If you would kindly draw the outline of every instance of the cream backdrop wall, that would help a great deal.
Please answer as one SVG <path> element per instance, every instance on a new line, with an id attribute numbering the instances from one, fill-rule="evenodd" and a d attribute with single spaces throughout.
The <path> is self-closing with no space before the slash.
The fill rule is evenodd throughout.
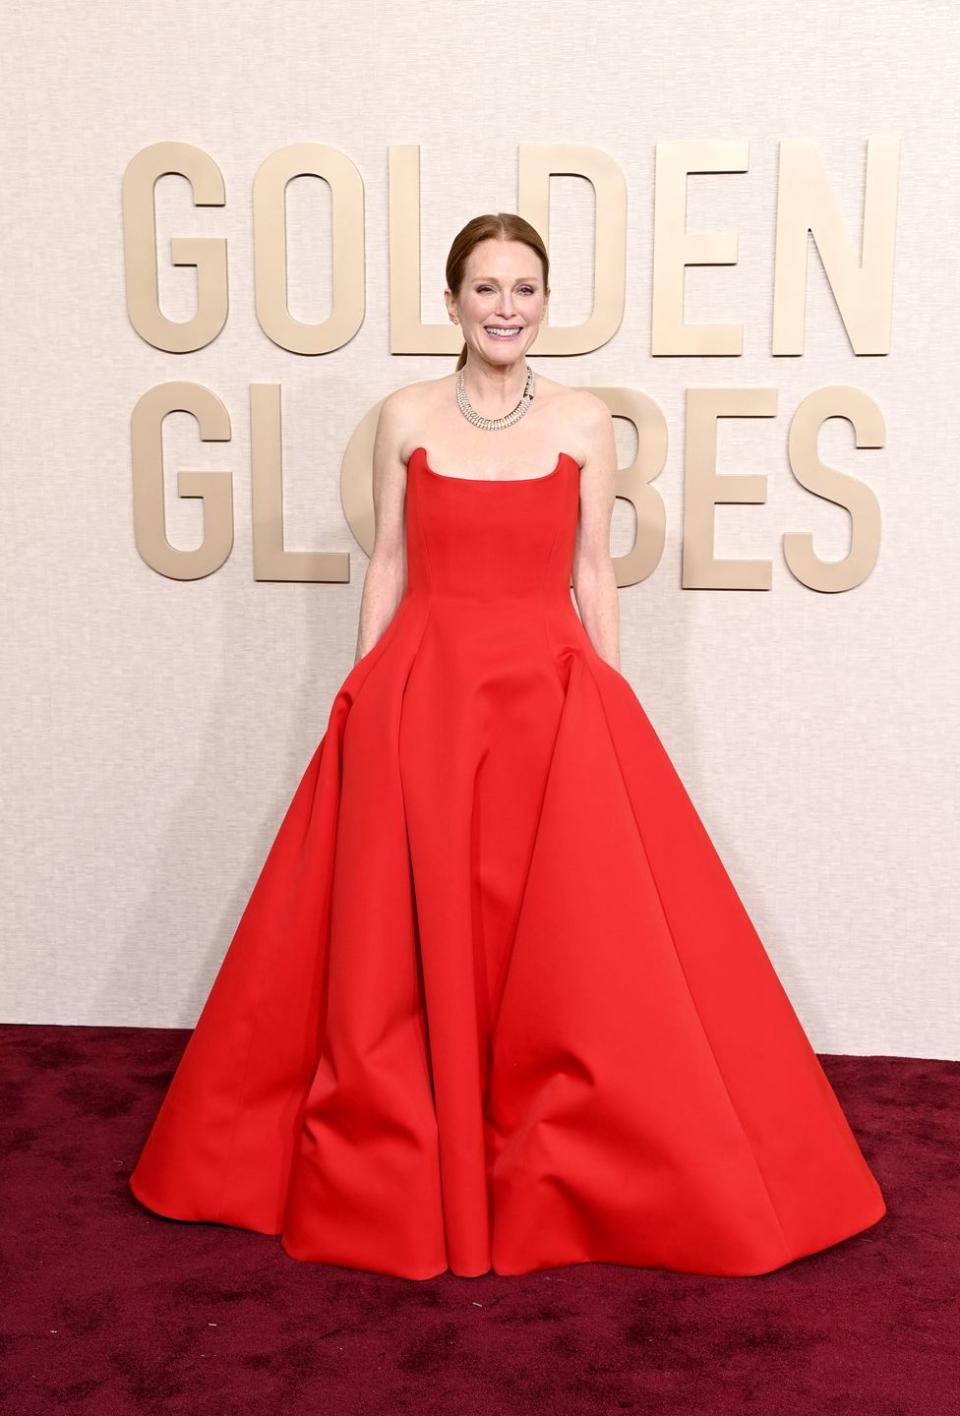
<path id="1" fill-rule="evenodd" d="M 5 518 L 3 1021 L 192 1026 L 353 652 L 365 555 L 346 526 L 338 485 L 342 454 L 360 419 L 390 388 L 452 369 L 450 358 L 388 352 L 388 148 L 420 145 L 423 322 L 443 322 L 443 262 L 450 239 L 472 214 L 515 207 L 518 143 L 591 143 L 621 165 L 628 186 L 627 314 L 613 339 L 585 357 L 534 359 L 535 368 L 573 384 L 643 389 L 665 411 L 669 457 L 656 485 L 667 507 L 667 546 L 653 576 L 621 591 L 622 665 L 683 777 L 817 1050 L 960 1058 L 957 957 L 957 343 L 956 10 L 945 4 L 629 4 L 362 4 L 118 3 L 5 8 L 2 453 Z M 366 228 L 366 315 L 358 335 L 333 354 L 304 358 L 273 345 L 255 320 L 251 239 L 253 175 L 267 154 L 298 140 L 341 149 L 363 175 Z M 851 232 L 859 244 L 867 139 L 902 138 L 892 346 L 886 357 L 854 356 L 812 245 L 804 357 L 769 354 L 777 143 L 797 136 L 817 142 Z M 157 185 L 160 302 L 172 320 L 194 313 L 195 271 L 169 264 L 171 236 L 220 235 L 228 240 L 230 317 L 220 337 L 192 355 L 163 354 L 136 335 L 125 310 L 120 187 L 130 157 L 157 140 L 188 141 L 213 156 L 226 180 L 226 206 L 196 209 L 180 177 Z M 211 387 L 231 411 L 232 441 L 201 444 L 186 413 L 166 420 L 167 533 L 182 548 L 200 544 L 201 504 L 175 498 L 178 468 L 230 469 L 234 480 L 235 548 L 221 571 L 191 583 L 161 576 L 140 558 L 133 539 L 130 414 L 144 390 L 177 378 Z M 749 172 L 689 178 L 689 229 L 739 232 L 739 264 L 686 272 L 688 321 L 744 323 L 741 358 L 654 358 L 649 354 L 654 145 L 682 138 L 746 140 Z M 834 419 L 820 435 L 821 456 L 872 487 L 883 514 L 879 561 L 866 582 L 846 594 L 814 593 L 791 576 L 780 549 L 785 530 L 811 530 L 821 556 L 842 557 L 849 543 L 846 513 L 796 484 L 785 461 L 788 422 L 802 396 L 836 382 L 864 389 L 883 411 L 886 446 L 858 451 L 847 424 Z M 717 554 L 772 559 L 773 587 L 765 592 L 680 589 L 685 388 L 713 386 L 778 388 L 779 416 L 721 424 L 720 470 L 767 474 L 767 503 L 717 509 Z M 286 545 L 351 552 L 349 584 L 256 583 L 250 541 L 249 385 L 281 384 Z M 576 324 L 591 312 L 593 193 L 583 179 L 559 175 L 550 185 L 551 321 Z M 290 308 L 302 319 L 321 320 L 329 308 L 330 189 L 307 177 L 288 188 Z M 632 513 L 618 502 L 611 539 L 617 555 L 632 544 Z M 623 463 L 635 452 L 628 424 L 617 421 Z"/>

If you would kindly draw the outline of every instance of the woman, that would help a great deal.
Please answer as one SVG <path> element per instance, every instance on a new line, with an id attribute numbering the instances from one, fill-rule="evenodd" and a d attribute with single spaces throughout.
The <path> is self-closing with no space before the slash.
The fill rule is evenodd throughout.
<path id="1" fill-rule="evenodd" d="M 549 260 L 537 231 L 516 215 L 496 214 L 468 222 L 449 252 L 447 303 L 466 340 L 456 375 L 398 390 L 383 402 L 373 455 L 377 536 L 362 595 L 357 661 L 334 697 L 324 735 L 297 788 L 130 1181 L 136 1197 L 158 1213 L 277 1234 L 290 1256 L 415 1278 L 521 1272 L 591 1260 L 710 1274 L 761 1274 L 861 1231 L 885 1214 L 884 1199 L 731 881 L 647 716 L 618 666 L 617 589 L 607 546 L 617 461 L 610 414 L 597 396 L 534 376 L 525 359 L 547 309 Z"/>

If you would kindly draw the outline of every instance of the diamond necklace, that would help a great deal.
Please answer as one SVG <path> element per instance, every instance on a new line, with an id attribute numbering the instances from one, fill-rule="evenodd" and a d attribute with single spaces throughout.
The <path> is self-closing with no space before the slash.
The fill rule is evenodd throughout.
<path id="1" fill-rule="evenodd" d="M 534 370 L 528 366 L 528 375 L 523 393 L 516 407 L 505 415 L 495 418 L 490 418 L 478 413 L 470 403 L 465 390 L 463 367 L 459 372 L 456 384 L 456 396 L 458 406 L 461 412 L 473 425 L 486 430 L 498 430 L 510 427 L 526 415 L 534 396 Z"/>

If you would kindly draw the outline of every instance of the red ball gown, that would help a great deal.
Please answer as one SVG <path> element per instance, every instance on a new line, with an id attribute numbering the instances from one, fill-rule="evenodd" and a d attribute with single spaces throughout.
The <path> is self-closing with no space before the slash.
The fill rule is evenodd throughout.
<path id="1" fill-rule="evenodd" d="M 579 463 L 563 452 L 549 475 L 491 481 L 437 474 L 420 447 L 408 459 L 406 501 L 407 586 L 394 616 L 374 647 L 351 668 L 332 701 L 324 733 L 296 788 L 129 1182 L 138 1200 L 161 1215 L 275 1234 L 290 1257 L 403 1276 L 516 1274 L 588 1260 L 715 1275 L 760 1275 L 870 1227 L 886 1212 L 883 1196 L 719 855 L 629 682 L 594 650 L 569 595 L 579 504 Z"/>

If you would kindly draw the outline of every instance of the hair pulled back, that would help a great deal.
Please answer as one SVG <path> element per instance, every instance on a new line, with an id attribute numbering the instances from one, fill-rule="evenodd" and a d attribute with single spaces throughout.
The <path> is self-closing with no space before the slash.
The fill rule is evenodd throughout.
<path id="1" fill-rule="evenodd" d="M 548 289 L 549 271 L 549 257 L 541 236 L 531 224 L 515 213 L 498 212 L 479 215 L 470 220 L 454 238 L 447 257 L 445 273 L 447 286 L 454 296 L 458 296 L 465 276 L 468 257 L 476 245 L 489 239 L 525 242 L 540 258 L 543 273 L 544 289 Z M 467 344 L 464 343 L 455 369 L 463 368 L 467 357 Z"/>

